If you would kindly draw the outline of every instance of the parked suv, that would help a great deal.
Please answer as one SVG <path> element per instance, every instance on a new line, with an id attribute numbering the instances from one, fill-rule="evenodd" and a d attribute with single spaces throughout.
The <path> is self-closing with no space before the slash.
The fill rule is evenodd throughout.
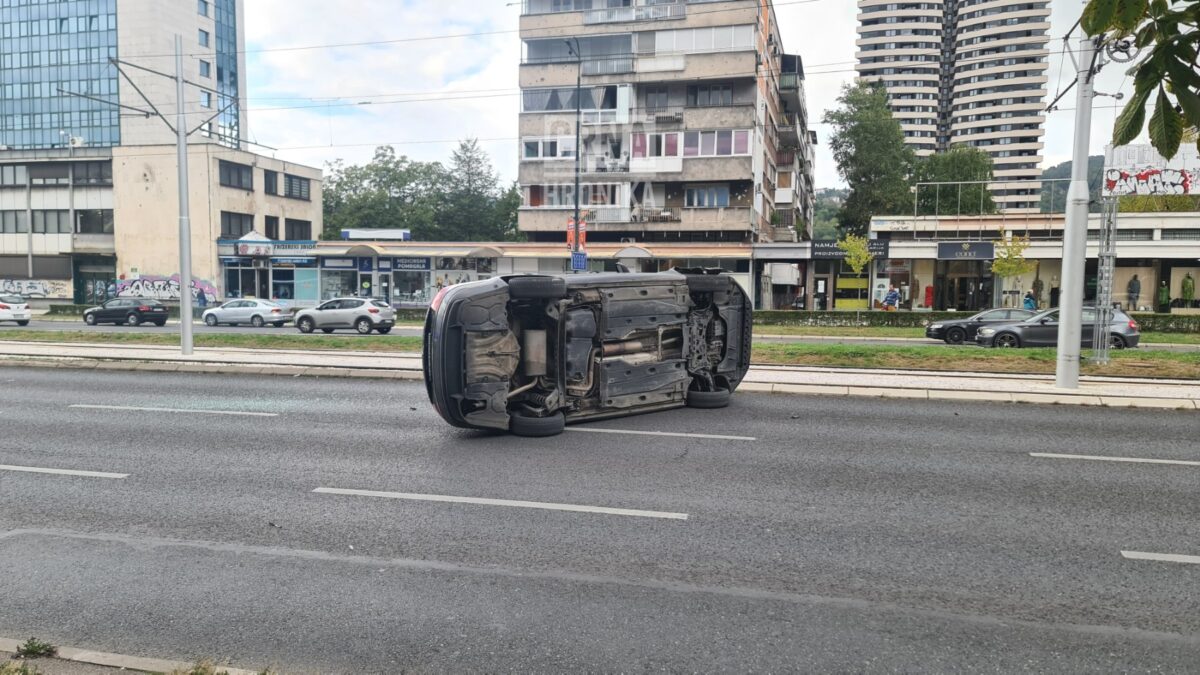
<path id="1" fill-rule="evenodd" d="M 83 319 L 89 325 L 95 325 L 99 323 L 125 324 L 131 326 L 137 326 L 145 322 L 151 322 L 158 326 L 164 326 L 167 320 L 168 314 L 166 305 L 154 299 L 136 298 L 116 298 L 109 300 L 102 305 L 84 310 Z"/>
<path id="2" fill-rule="evenodd" d="M 330 333 L 339 328 L 352 328 L 361 334 L 368 334 L 375 330 L 382 335 L 390 332 L 395 322 L 395 311 L 389 304 L 381 300 L 364 298 L 337 298 L 325 302 L 315 308 L 299 311 L 295 317 L 295 325 L 301 333 L 311 333 L 317 328 L 326 333 Z"/>

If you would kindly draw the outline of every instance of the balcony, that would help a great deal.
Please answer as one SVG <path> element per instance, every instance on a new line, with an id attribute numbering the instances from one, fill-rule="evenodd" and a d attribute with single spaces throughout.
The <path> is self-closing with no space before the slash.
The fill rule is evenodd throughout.
<path id="1" fill-rule="evenodd" d="M 780 89 L 780 95 L 789 110 L 804 110 L 806 105 L 803 84 L 804 76 L 802 63 L 800 55 L 783 54 L 781 58 Z"/>
<path id="2" fill-rule="evenodd" d="M 782 116 L 778 129 L 778 136 L 781 149 L 793 151 L 802 148 L 802 132 L 800 128 L 800 119 L 798 115 L 794 113 L 787 113 Z"/>
<path id="3" fill-rule="evenodd" d="M 635 72 L 635 60 L 633 54 L 612 57 L 596 58 L 584 60 L 581 64 L 583 76 L 607 75 L 615 75 L 631 73 Z"/>
<path id="4" fill-rule="evenodd" d="M 586 11 L 583 16 L 584 25 L 646 21 L 677 20 L 686 18 L 686 5 L 678 2 L 674 4 L 663 4 L 644 6 L 611 8 Z"/>

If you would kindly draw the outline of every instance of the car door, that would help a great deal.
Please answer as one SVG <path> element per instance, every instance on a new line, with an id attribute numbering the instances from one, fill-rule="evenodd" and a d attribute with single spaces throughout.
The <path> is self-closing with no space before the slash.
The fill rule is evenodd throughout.
<path id="1" fill-rule="evenodd" d="M 317 328 L 324 328 L 336 326 L 337 321 L 337 316 L 342 300 L 332 300 L 318 306 L 312 313 L 315 324 Z"/>
<path id="2" fill-rule="evenodd" d="M 1040 316 L 1034 322 L 1027 324 L 1024 333 L 1024 344 L 1028 346 L 1056 346 L 1059 327 L 1059 314 L 1057 310 Z"/>
<path id="3" fill-rule="evenodd" d="M 338 327 L 348 327 L 352 326 L 355 319 L 359 314 L 364 301 L 355 299 L 343 299 L 337 312 Z"/>
<path id="4" fill-rule="evenodd" d="M 1096 333 L 1097 310 L 1093 308 L 1084 308 L 1082 312 L 1081 337 L 1081 347 L 1086 348 L 1090 348 L 1094 345 L 1094 341 Z"/>
<path id="5" fill-rule="evenodd" d="M 123 299 L 114 299 L 106 302 L 97 313 L 97 321 L 112 321 L 123 320 L 124 316 L 124 309 L 130 305 L 130 301 Z"/>
<path id="6" fill-rule="evenodd" d="M 983 327 L 1001 324 L 1009 321 L 1009 314 L 1008 310 L 998 309 L 980 313 L 971 319 L 967 326 L 967 333 L 968 339 L 973 338 L 979 329 Z"/>

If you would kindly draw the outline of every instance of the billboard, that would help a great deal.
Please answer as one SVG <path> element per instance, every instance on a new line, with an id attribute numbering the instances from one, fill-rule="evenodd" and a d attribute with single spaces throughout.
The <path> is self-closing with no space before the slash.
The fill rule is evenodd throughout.
<path id="1" fill-rule="evenodd" d="M 1168 160 L 1163 157 L 1149 144 L 1106 148 L 1104 177 L 1102 189 L 1105 197 L 1136 195 L 1191 195 L 1200 194 L 1200 157 L 1195 146 L 1191 144 L 1184 144 L 1174 159 Z"/>

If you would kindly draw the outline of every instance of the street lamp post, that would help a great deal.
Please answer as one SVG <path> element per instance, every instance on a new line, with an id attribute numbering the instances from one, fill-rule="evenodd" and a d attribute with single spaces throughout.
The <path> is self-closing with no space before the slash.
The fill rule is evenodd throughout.
<path id="1" fill-rule="evenodd" d="M 575 55 L 577 63 L 577 80 L 575 94 L 576 103 L 574 165 L 574 205 L 573 238 L 572 252 L 577 253 L 581 251 L 581 216 L 580 193 L 581 153 L 581 112 L 582 76 L 582 58 L 578 40 L 576 37 L 573 47 L 570 40 L 565 41 L 570 52 Z"/>

